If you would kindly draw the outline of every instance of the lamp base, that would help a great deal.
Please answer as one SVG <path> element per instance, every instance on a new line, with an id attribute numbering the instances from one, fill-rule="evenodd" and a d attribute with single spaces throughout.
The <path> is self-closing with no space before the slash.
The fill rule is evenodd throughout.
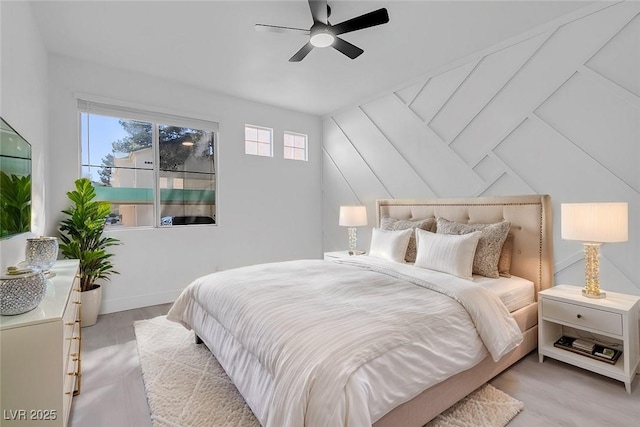
<path id="1" fill-rule="evenodd" d="M 585 286 L 582 291 L 582 293 L 585 297 L 592 298 L 606 298 L 606 294 L 600 290 L 599 279 L 599 251 L 601 244 L 599 243 L 585 242 L 584 244 L 585 262 Z"/>
<path id="2" fill-rule="evenodd" d="M 357 231 L 356 227 L 349 227 L 348 229 L 349 245 L 349 254 L 352 255 L 356 251 L 357 237 Z"/>
<path id="3" fill-rule="evenodd" d="M 594 294 L 588 293 L 584 288 L 582 291 L 582 295 L 589 298 L 599 299 L 606 298 L 606 293 L 602 291 L 601 290 L 598 294 Z"/>

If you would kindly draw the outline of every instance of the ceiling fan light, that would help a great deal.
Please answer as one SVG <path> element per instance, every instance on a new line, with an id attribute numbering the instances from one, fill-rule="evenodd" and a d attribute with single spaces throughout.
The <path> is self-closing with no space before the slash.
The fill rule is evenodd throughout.
<path id="1" fill-rule="evenodd" d="M 311 36 L 310 41 L 313 46 L 321 48 L 331 46 L 335 40 L 334 36 L 328 32 L 317 32 Z"/>

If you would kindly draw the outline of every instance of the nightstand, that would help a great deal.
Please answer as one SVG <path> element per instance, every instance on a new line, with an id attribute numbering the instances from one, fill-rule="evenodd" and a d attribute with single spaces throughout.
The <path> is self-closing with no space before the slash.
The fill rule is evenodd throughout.
<path id="1" fill-rule="evenodd" d="M 327 260 L 345 258 L 352 256 L 365 254 L 365 252 L 361 251 L 356 251 L 356 255 L 350 255 L 348 250 L 343 250 L 345 251 L 340 251 L 324 252 L 324 259 Z"/>
<path id="2" fill-rule="evenodd" d="M 638 321 L 640 306 L 640 297 L 611 292 L 607 292 L 606 299 L 590 299 L 581 294 L 582 287 L 559 285 L 539 292 L 539 302 L 538 349 L 540 363 L 547 356 L 624 382 L 627 392 L 631 394 L 631 385 L 640 362 L 640 335 Z M 594 340 L 605 343 L 616 344 L 622 347 L 622 353 L 614 365 L 563 349 L 555 347 L 554 343 L 563 335 Z"/>

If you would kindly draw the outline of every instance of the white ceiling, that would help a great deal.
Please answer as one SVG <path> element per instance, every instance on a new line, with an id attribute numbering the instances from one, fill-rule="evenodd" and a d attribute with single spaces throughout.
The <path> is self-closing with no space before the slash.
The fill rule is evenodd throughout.
<path id="1" fill-rule="evenodd" d="M 288 59 L 308 40 L 304 35 L 255 32 L 253 25 L 259 23 L 304 28 L 310 28 L 312 20 L 306 0 L 274 1 L 237 1 L 33 1 L 33 10 L 48 50 L 63 55 L 140 72 L 209 89 L 229 95 L 318 115 L 323 115 L 355 103 L 420 75 L 585 6 L 588 2 L 556 1 L 329 1 L 332 8 L 331 22 L 335 24 L 381 7 L 389 9 L 389 24 L 343 35 L 344 39 L 362 48 L 366 52 L 353 61 L 331 48 L 315 49 L 300 63 L 289 63 Z"/>

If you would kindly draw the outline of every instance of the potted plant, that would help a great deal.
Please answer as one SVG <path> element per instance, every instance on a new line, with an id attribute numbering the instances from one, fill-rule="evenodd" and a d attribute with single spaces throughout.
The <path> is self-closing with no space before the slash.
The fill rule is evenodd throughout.
<path id="1" fill-rule="evenodd" d="M 110 213 L 110 203 L 103 201 L 95 201 L 96 193 L 93 185 L 89 179 L 82 178 L 75 181 L 76 190 L 66 193 L 72 204 L 71 208 L 61 211 L 67 216 L 60 224 L 60 250 L 64 257 L 80 260 L 79 268 L 82 308 L 82 326 L 90 326 L 96 323 L 102 297 L 102 288 L 96 281 L 103 280 L 109 280 L 111 274 L 118 274 L 111 261 L 113 254 L 107 252 L 107 247 L 119 245 L 120 241 L 116 238 L 103 236 L 106 220 Z"/>

